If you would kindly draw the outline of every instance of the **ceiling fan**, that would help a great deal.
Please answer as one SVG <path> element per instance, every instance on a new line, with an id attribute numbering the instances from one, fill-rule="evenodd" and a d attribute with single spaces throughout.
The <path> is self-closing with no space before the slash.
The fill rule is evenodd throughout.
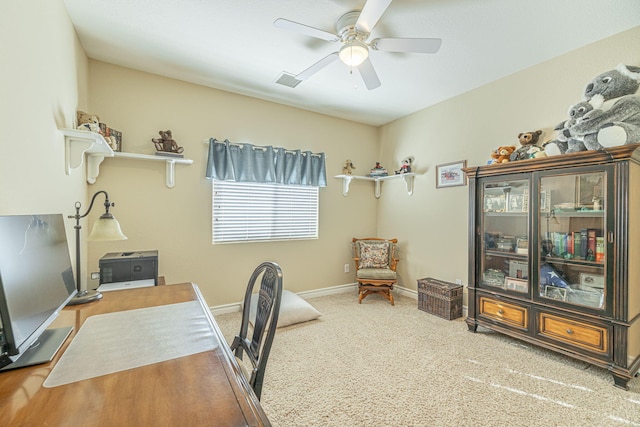
<path id="1" fill-rule="evenodd" d="M 392 0 L 368 0 L 361 11 L 350 11 L 339 18 L 336 24 L 337 35 L 326 31 L 282 18 L 277 19 L 274 23 L 276 27 L 297 32 L 309 36 L 331 42 L 339 42 L 343 44 L 339 50 L 328 55 L 295 76 L 297 81 L 304 81 L 328 65 L 339 59 L 348 66 L 358 70 L 368 90 L 374 89 L 382 85 L 369 58 L 370 49 L 378 51 L 424 53 L 436 53 L 440 48 L 442 40 L 438 38 L 377 38 L 369 41 L 372 30 L 390 4 Z"/>

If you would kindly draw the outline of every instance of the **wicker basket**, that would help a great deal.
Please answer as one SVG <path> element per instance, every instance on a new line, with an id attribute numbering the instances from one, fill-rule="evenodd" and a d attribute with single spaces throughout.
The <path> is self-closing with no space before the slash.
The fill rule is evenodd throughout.
<path id="1" fill-rule="evenodd" d="M 463 289 L 463 285 L 454 284 L 432 278 L 417 279 L 418 295 L 418 308 L 422 310 L 448 320 L 452 320 L 462 316 L 462 309 Z"/>

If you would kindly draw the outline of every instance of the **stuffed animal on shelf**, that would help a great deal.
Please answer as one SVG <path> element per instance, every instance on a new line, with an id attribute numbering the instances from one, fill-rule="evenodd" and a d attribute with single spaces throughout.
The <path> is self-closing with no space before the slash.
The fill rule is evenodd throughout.
<path id="1" fill-rule="evenodd" d="M 394 174 L 399 174 L 410 173 L 412 170 L 413 157 L 407 157 L 402 160 L 401 165 L 399 170 L 393 171 L 396 173 Z"/>
<path id="2" fill-rule="evenodd" d="M 510 157 L 512 153 L 516 150 L 516 146 L 500 146 L 495 150 L 491 154 L 492 161 L 491 159 L 488 164 L 497 164 L 506 163 L 510 161 Z"/>
<path id="3" fill-rule="evenodd" d="M 91 131 L 92 132 L 100 133 L 99 121 L 99 117 L 79 110 L 77 112 L 77 122 L 78 124 L 76 128 L 79 130 Z"/>
<path id="4" fill-rule="evenodd" d="M 510 156 L 510 161 L 524 160 L 531 158 L 528 151 L 531 147 L 536 145 L 543 130 L 538 130 L 536 131 L 526 132 L 518 134 L 518 139 L 521 146 L 514 151 Z"/>
<path id="5" fill-rule="evenodd" d="M 586 101 L 582 101 L 569 107 L 568 113 L 569 119 L 559 123 L 554 129 L 558 134 L 556 139 L 546 142 L 544 145 L 545 152 L 550 156 L 575 152 L 586 151 L 587 149 L 584 143 L 584 138 L 571 135 L 570 129 L 580 121 L 584 115 L 594 109 L 593 105 Z"/>
<path id="6" fill-rule="evenodd" d="M 184 149 L 178 146 L 177 142 L 173 139 L 171 130 L 164 131 L 160 130 L 159 132 L 160 138 L 152 138 L 152 142 L 153 142 L 157 151 L 173 153 L 182 153 Z"/>
<path id="7" fill-rule="evenodd" d="M 527 152 L 529 156 L 529 158 L 542 158 L 547 156 L 547 155 L 543 148 L 540 147 L 536 145 L 532 146 L 531 146 Z"/>
<path id="8" fill-rule="evenodd" d="M 356 168 L 351 161 L 351 160 L 348 159 L 345 161 L 345 165 L 343 167 L 343 174 L 346 175 L 350 175 L 352 174 L 352 170 Z"/>
<path id="9" fill-rule="evenodd" d="M 568 129 L 571 135 L 583 139 L 586 148 L 590 150 L 599 150 L 608 147 L 640 142 L 640 95 L 637 91 L 640 87 L 640 67 L 621 64 L 614 69 L 607 71 L 595 77 L 585 88 L 584 97 L 594 108 L 588 112 L 572 126 Z"/>

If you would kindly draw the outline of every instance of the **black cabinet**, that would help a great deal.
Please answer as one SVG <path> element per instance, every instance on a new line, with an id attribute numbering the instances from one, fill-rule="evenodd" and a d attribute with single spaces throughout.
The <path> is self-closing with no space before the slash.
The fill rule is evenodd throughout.
<path id="1" fill-rule="evenodd" d="M 638 143 L 600 151 L 593 151 L 465 169 L 470 185 L 470 214 L 468 327 L 474 333 L 480 325 L 608 369 L 613 373 L 616 387 L 627 388 L 627 383 L 640 368 L 640 266 L 635 265 L 640 258 L 640 150 Z"/>

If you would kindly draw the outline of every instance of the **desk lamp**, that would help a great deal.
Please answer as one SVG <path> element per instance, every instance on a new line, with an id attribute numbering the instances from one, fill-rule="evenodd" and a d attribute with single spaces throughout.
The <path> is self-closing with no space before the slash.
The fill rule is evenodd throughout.
<path id="1" fill-rule="evenodd" d="M 105 241 L 126 240 L 127 236 L 123 234 L 117 219 L 109 212 L 109 208 L 116 205 L 110 202 L 108 193 L 102 190 L 95 193 L 92 198 L 89 207 L 85 213 L 80 216 L 80 210 L 81 204 L 78 200 L 75 204 L 76 214 L 67 216 L 73 218 L 77 221 L 74 227 L 76 231 L 76 280 L 77 292 L 76 296 L 71 299 L 68 305 L 72 305 L 83 304 L 92 301 L 98 300 L 102 298 L 102 294 L 96 290 L 81 289 L 81 270 L 80 229 L 81 231 L 80 219 L 86 217 L 90 212 L 97 196 L 102 193 L 105 197 L 104 207 L 105 211 L 95 223 L 89 236 L 88 237 L 89 241 Z"/>

